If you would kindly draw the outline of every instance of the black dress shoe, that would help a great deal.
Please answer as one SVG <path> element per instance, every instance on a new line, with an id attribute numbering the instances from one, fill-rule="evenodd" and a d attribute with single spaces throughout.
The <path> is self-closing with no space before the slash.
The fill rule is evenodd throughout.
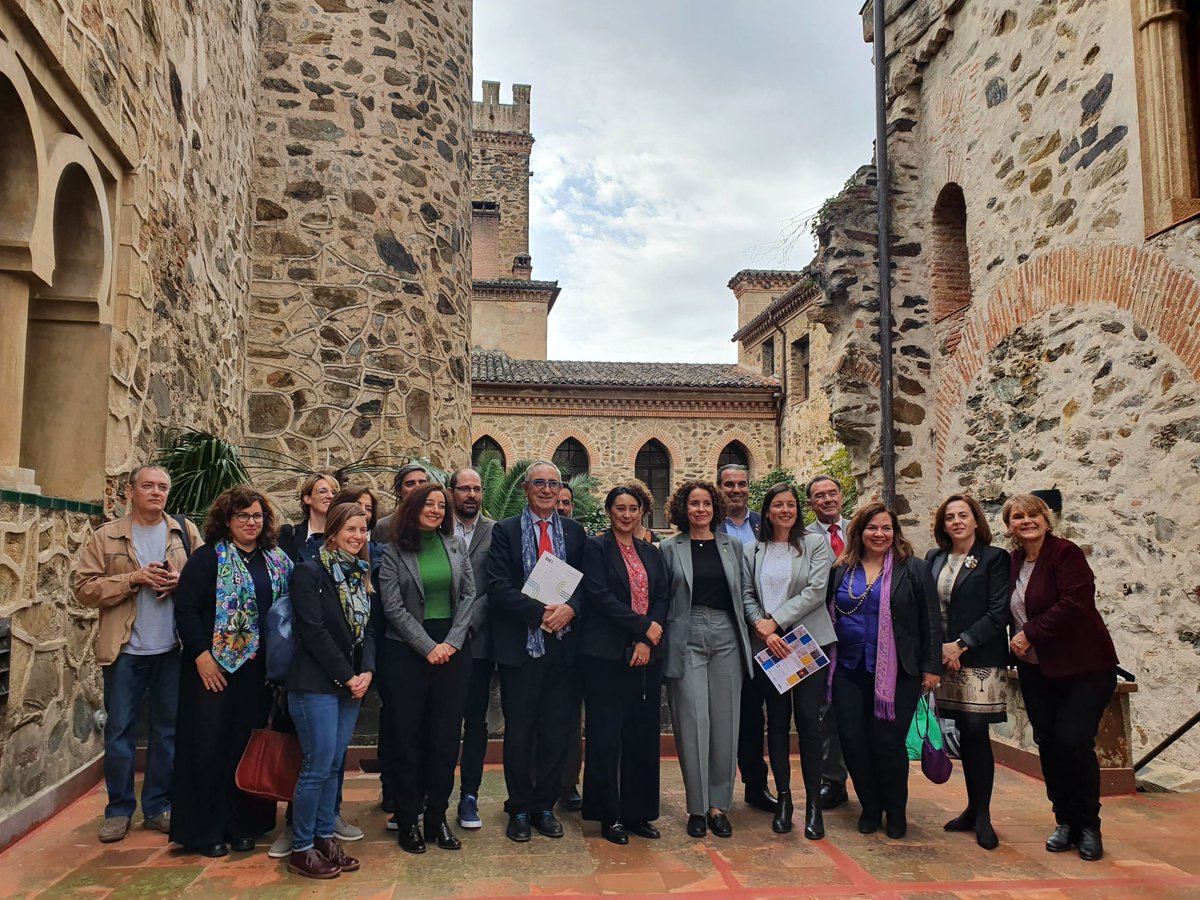
<path id="1" fill-rule="evenodd" d="M 506 836 L 511 840 L 518 842 L 528 842 L 531 838 L 531 825 L 529 816 L 524 813 L 517 813 L 510 816 L 508 825 L 506 831 Z"/>
<path id="2" fill-rule="evenodd" d="M 236 852 L 247 852 L 252 851 L 255 847 L 255 840 L 252 838 L 231 838 L 229 841 L 229 848 Z"/>
<path id="3" fill-rule="evenodd" d="M 415 823 L 407 827 L 403 826 L 399 829 L 398 838 L 399 846 L 405 851 L 412 854 L 422 854 L 426 852 L 427 847 L 419 826 Z"/>
<path id="4" fill-rule="evenodd" d="M 646 839 L 658 839 L 662 836 L 660 832 L 654 825 L 647 821 L 642 821 L 629 824 L 626 827 L 627 832 Z"/>
<path id="5" fill-rule="evenodd" d="M 228 855 L 229 849 L 226 843 L 223 842 L 205 846 L 199 848 L 198 852 L 202 855 L 209 858 L 220 858 Z"/>
<path id="6" fill-rule="evenodd" d="M 907 828 L 906 816 L 902 815 L 893 816 L 890 812 L 887 817 L 887 823 L 885 832 L 888 838 L 895 840 L 901 839 L 906 836 Z"/>
<path id="7" fill-rule="evenodd" d="M 823 820 L 823 813 L 818 799 L 811 798 L 806 801 L 806 809 L 804 835 L 808 840 L 821 840 L 825 835 Z"/>
<path id="8" fill-rule="evenodd" d="M 1103 843 L 1099 829 L 1089 828 L 1081 828 L 1078 844 L 1078 851 L 1080 858 L 1086 861 L 1096 861 L 1101 859 L 1103 855 Z"/>
<path id="9" fill-rule="evenodd" d="M 537 829 L 542 835 L 552 838 L 561 838 L 564 833 L 563 826 L 550 810 L 544 810 L 533 817 L 533 827 Z"/>
<path id="10" fill-rule="evenodd" d="M 582 807 L 582 798 L 576 789 L 571 789 L 562 793 L 557 804 L 567 811 L 576 812 L 580 811 Z"/>
<path id="11" fill-rule="evenodd" d="M 858 831 L 862 834 L 871 834 L 877 831 L 881 823 L 882 814 L 863 812 L 860 816 L 858 822 Z"/>
<path id="12" fill-rule="evenodd" d="M 846 790 L 844 784 L 835 782 L 824 782 L 820 788 L 819 797 L 822 809 L 830 810 L 835 808 L 848 801 L 848 795 Z"/>
<path id="13" fill-rule="evenodd" d="M 688 818 L 686 829 L 688 836 L 695 838 L 700 838 L 705 836 L 707 832 L 706 816 L 695 814 L 691 814 Z"/>
<path id="14" fill-rule="evenodd" d="M 381 800 L 380 807 L 381 811 L 390 815 L 395 813 L 396 809 L 394 797 L 386 796 Z"/>
<path id="15" fill-rule="evenodd" d="M 445 850 L 461 850 L 461 842 L 453 833 L 444 819 L 439 822 L 431 822 L 426 820 L 424 824 L 424 838 L 427 843 L 435 843 L 438 848 Z"/>
<path id="16" fill-rule="evenodd" d="M 728 838 L 732 836 L 733 830 L 730 822 L 725 813 L 718 811 L 716 814 L 710 813 L 706 815 L 706 820 L 708 828 L 712 831 L 713 835 L 720 838 Z"/>
<path id="17" fill-rule="evenodd" d="M 771 795 L 765 784 L 758 786 L 747 785 L 745 791 L 745 802 L 753 807 L 772 814 L 776 812 L 778 807 L 778 800 Z"/>
<path id="18" fill-rule="evenodd" d="M 1078 843 L 1078 837 L 1072 834 L 1070 826 L 1063 824 L 1059 824 L 1055 829 L 1045 843 L 1045 849 L 1049 852 L 1055 853 L 1068 851 Z"/>
<path id="19" fill-rule="evenodd" d="M 627 845 L 629 842 L 628 834 L 623 824 L 618 821 L 602 824 L 601 833 L 604 838 L 613 844 L 622 845 Z"/>

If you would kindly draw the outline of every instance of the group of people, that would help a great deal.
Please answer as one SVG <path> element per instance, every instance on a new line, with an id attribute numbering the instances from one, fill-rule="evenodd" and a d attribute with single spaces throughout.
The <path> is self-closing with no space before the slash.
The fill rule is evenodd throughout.
<path id="1" fill-rule="evenodd" d="M 996 548 L 982 508 L 965 493 L 946 498 L 933 517 L 934 550 L 917 559 L 894 510 L 872 501 L 844 519 L 840 485 L 825 475 L 808 482 L 805 498 L 817 519 L 806 527 L 800 492 L 787 482 L 769 488 L 759 513 L 748 509 L 749 479 L 743 466 L 722 466 L 715 481 L 689 480 L 666 503 L 675 534 L 663 540 L 643 524 L 655 501 L 636 479 L 614 487 L 603 500 L 610 528 L 592 538 L 570 516 L 571 496 L 555 463 L 538 459 L 526 469 L 523 512 L 497 523 L 483 515 L 480 473 L 461 468 L 442 486 L 418 465 L 405 466 L 394 479 L 399 506 L 384 519 L 368 486 L 341 486 L 332 472 L 316 472 L 301 485 L 298 523 L 279 526 L 270 501 L 250 485 L 231 488 L 214 502 L 202 529 L 165 512 L 171 478 L 158 466 L 140 466 L 128 478 L 129 514 L 95 531 L 75 578 L 78 600 L 100 610 L 96 654 L 104 667 L 106 811 L 100 841 L 122 840 L 134 814 L 134 760 L 139 708 L 150 695 L 143 821 L 186 849 L 212 856 L 248 850 L 277 824 L 276 804 L 240 791 L 234 775 L 251 733 L 271 716 L 297 733 L 304 760 L 283 830 L 268 852 L 300 875 L 325 879 L 360 867 L 343 846 L 364 833 L 340 814 L 346 755 L 363 697 L 374 683 L 380 696 L 379 761 L 384 807 L 403 851 L 461 848 L 448 820 L 456 766 L 461 770 L 457 826 L 478 829 L 491 680 L 498 671 L 504 724 L 503 760 L 509 840 L 563 836 L 555 805 L 575 800 L 581 705 L 584 711 L 582 814 L 613 844 L 659 837 L 660 707 L 664 683 L 686 799 L 688 835 L 731 837 L 730 810 L 739 767 L 748 804 L 770 812 L 775 833 L 792 831 L 791 732 L 798 737 L 805 838 L 824 838 L 823 811 L 845 802 L 847 776 L 861 806 L 858 831 L 902 839 L 907 831 L 907 732 L 923 692 L 936 691 L 939 712 L 957 723 L 968 804 L 944 829 L 971 833 L 986 850 L 999 845 L 989 812 L 995 770 L 987 726 L 1006 718 L 1004 678 L 1014 662 L 1057 824 L 1045 848 L 1100 859 L 1099 772 L 1093 742 L 1115 683 L 1116 653 L 1095 604 L 1095 581 L 1080 547 L 1053 534 L 1054 514 L 1037 495 L 1014 495 L 1002 509 L 1013 551 Z M 754 659 L 763 649 L 780 659 L 792 651 L 784 636 L 801 624 L 830 662 L 782 694 Z M 546 604 L 523 593 L 526 579 L 545 553 L 582 572 L 578 587 Z M 272 672 L 266 626 L 273 604 L 290 603 L 295 655 L 285 673 Z"/>

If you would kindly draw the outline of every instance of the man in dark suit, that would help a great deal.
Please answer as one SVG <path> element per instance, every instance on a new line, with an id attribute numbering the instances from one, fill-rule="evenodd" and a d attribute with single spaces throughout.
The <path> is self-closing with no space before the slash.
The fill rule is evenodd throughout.
<path id="1" fill-rule="evenodd" d="M 745 801 L 756 808 L 773 813 L 777 810 L 777 801 L 767 788 L 768 766 L 764 759 L 765 721 L 765 700 L 751 679 L 744 679 L 740 704 L 739 733 L 737 756 L 738 767 L 745 790 Z M 727 503 L 727 516 L 713 528 L 736 538 L 745 546 L 756 542 L 761 524 L 761 514 L 749 509 L 749 480 L 746 468 L 737 464 L 728 464 L 720 467 L 717 473 L 717 485 Z"/>
<path id="2" fill-rule="evenodd" d="M 510 816 L 506 836 L 517 842 L 529 841 L 532 827 L 548 837 L 561 837 L 564 830 L 552 811 L 560 789 L 572 717 L 571 706 L 576 629 L 572 625 L 582 606 L 581 586 L 563 603 L 541 604 L 520 591 L 539 557 L 548 552 L 581 570 L 586 533 L 580 524 L 557 514 L 555 507 L 563 479 L 555 463 L 536 459 L 526 472 L 524 487 L 528 504 L 521 514 L 499 522 L 492 528 L 492 544 L 486 567 L 493 653 L 500 671 L 502 709 L 505 717 L 504 771 L 508 794 L 505 809 Z"/>
<path id="3" fill-rule="evenodd" d="M 835 560 L 841 555 L 849 523 L 842 515 L 843 497 L 840 485 L 837 480 L 827 475 L 819 475 L 809 481 L 806 487 L 807 500 L 817 519 L 807 527 L 806 532 L 826 535 L 831 544 Z M 822 704 L 821 717 L 824 759 L 820 797 L 822 809 L 834 809 L 849 799 L 844 783 L 848 777 L 837 730 L 836 717 L 832 712 L 830 702 Z"/>
<path id="4" fill-rule="evenodd" d="M 478 810 L 478 799 L 488 741 L 488 716 L 492 678 L 495 669 L 487 620 L 487 585 L 485 568 L 492 542 L 493 520 L 482 514 L 483 487 L 479 473 L 470 467 L 452 472 L 449 483 L 455 514 L 455 532 L 466 544 L 475 580 L 476 598 L 472 613 L 471 671 L 464 717 L 460 769 L 460 797 L 457 816 L 459 826 L 470 830 L 483 827 Z"/>

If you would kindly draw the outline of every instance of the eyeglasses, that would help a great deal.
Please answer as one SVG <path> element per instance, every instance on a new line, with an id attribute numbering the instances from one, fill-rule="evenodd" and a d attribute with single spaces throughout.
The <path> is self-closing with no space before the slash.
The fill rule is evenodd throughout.
<path id="1" fill-rule="evenodd" d="M 558 480 L 539 479 L 541 478 L 528 481 L 526 483 L 538 489 L 544 489 L 548 488 L 557 490 L 564 486 L 562 482 Z"/>
<path id="2" fill-rule="evenodd" d="M 482 494 L 484 489 L 480 486 L 457 486 L 452 489 L 458 492 L 469 494 Z"/>
<path id="3" fill-rule="evenodd" d="M 236 512 L 233 517 L 241 523 L 246 524 L 253 522 L 258 523 L 264 522 L 264 513 L 258 513 Z"/>

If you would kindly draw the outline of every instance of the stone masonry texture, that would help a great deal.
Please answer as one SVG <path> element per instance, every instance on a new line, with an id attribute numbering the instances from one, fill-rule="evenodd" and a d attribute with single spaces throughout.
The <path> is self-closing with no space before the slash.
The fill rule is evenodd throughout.
<path id="1" fill-rule="evenodd" d="M 469 437 L 470 151 L 471 4 L 462 0 L 376 4 L 324 0 L 316 5 L 283 2 L 263 3 L 254 190 L 253 280 L 249 316 L 246 416 L 248 437 L 256 444 L 292 455 L 310 465 L 339 464 L 374 455 L 420 455 L 446 467 L 455 464 Z"/>
<path id="2" fill-rule="evenodd" d="M 1061 530 L 1085 548 L 1097 577 L 1098 599 L 1124 666 L 1137 674 L 1140 690 L 1132 699 L 1134 756 L 1152 747 L 1200 706 L 1200 558 L 1194 537 L 1200 456 L 1196 403 L 1200 358 L 1200 227 L 1192 219 L 1145 239 L 1138 133 L 1150 125 L 1139 119 L 1129 3 L 989 3 L 920 0 L 888 5 L 888 92 L 898 503 L 910 532 L 928 546 L 928 514 L 947 493 L 967 489 L 983 501 L 1001 541 L 998 511 L 1007 495 L 1055 486 L 1065 495 Z M 824 295 L 810 315 L 830 329 L 830 363 L 824 374 L 835 435 L 850 451 L 864 496 L 878 491 L 878 321 L 873 168 L 861 170 L 826 209 L 814 269 Z M 1200 767 L 1200 739 L 1193 732 L 1167 752 L 1165 760 L 1190 768 Z M 945 204 L 961 189 L 961 210 Z"/>

